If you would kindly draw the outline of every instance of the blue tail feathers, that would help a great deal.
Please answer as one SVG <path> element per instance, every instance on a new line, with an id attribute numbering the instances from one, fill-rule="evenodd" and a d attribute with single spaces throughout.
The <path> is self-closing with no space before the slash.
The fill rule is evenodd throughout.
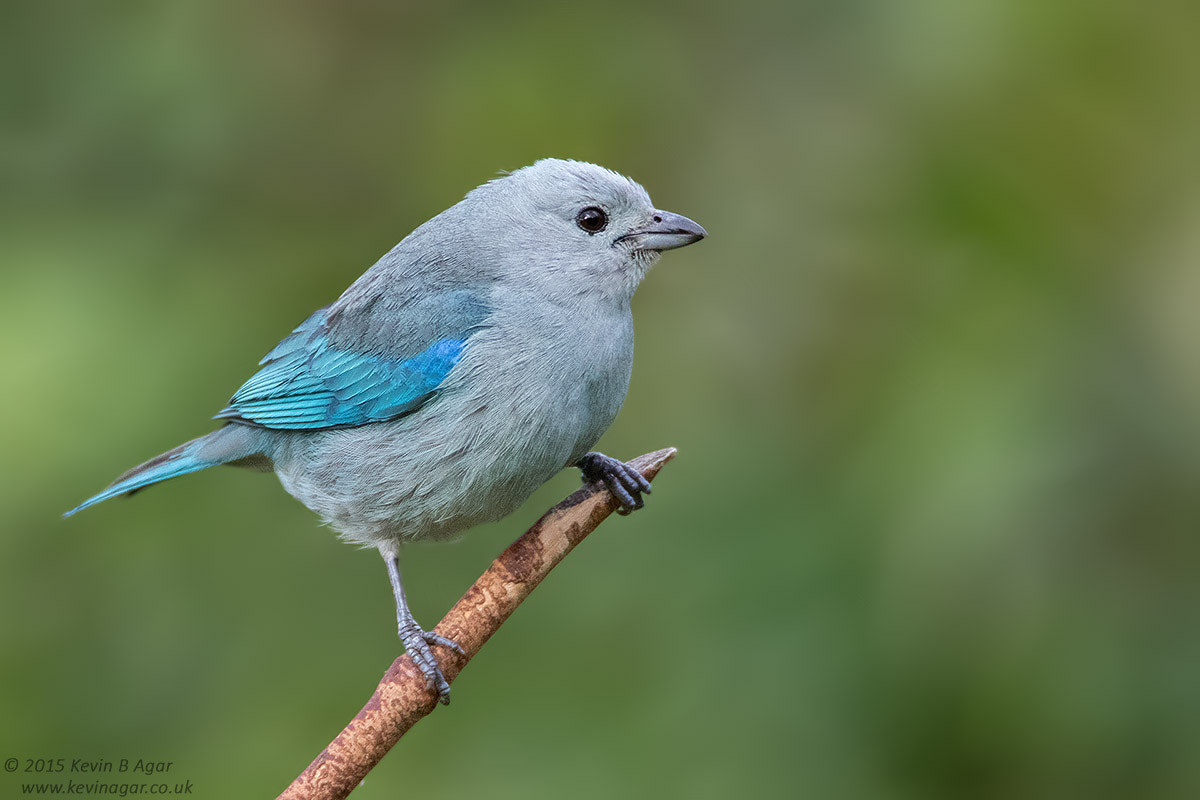
<path id="1" fill-rule="evenodd" d="M 198 458 L 195 451 L 200 450 L 201 440 L 194 440 L 158 456 L 128 471 L 107 488 L 63 515 L 70 516 L 86 508 L 113 497 L 130 493 L 154 483 L 207 468 L 219 462 Z"/>
<path id="2" fill-rule="evenodd" d="M 149 485 L 225 463 L 246 459 L 263 453 L 260 433 L 254 429 L 239 425 L 231 425 L 178 446 L 124 473 L 107 488 L 64 514 L 70 516 L 86 508 L 116 496 L 130 494 Z"/>

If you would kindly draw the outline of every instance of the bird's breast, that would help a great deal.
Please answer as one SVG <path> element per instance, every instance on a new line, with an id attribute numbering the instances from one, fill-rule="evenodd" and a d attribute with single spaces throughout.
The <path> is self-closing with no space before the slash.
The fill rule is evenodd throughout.
<path id="1" fill-rule="evenodd" d="M 529 438 L 554 443 L 555 470 L 573 462 L 591 447 L 617 416 L 627 391 L 632 369 L 633 348 L 632 319 L 628 313 L 602 314 L 584 309 L 555 307 L 514 313 L 480 335 L 478 350 L 472 353 L 474 364 L 466 365 L 465 373 L 475 369 L 480 376 L 488 375 L 479 385 L 491 402 L 497 403 L 511 426 L 510 435 L 521 440 Z"/>
<path id="2" fill-rule="evenodd" d="M 446 538 L 482 522 L 498 519 L 512 512 L 543 483 L 591 449 L 619 412 L 628 386 L 632 361 L 632 325 L 619 316 L 607 324 L 585 316 L 548 312 L 527 308 L 496 317 L 472 336 L 464 354 L 432 400 L 417 411 L 394 421 L 319 433 L 293 449 L 294 456 L 275 463 L 286 488 L 352 540 L 373 543 L 383 538 Z"/>

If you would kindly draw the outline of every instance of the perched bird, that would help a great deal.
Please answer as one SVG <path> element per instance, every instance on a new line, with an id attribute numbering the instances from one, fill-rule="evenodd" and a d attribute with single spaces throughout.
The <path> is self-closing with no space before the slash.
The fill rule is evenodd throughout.
<path id="1" fill-rule="evenodd" d="M 118 495 L 131 494 L 151 484 L 223 463 L 275 471 L 287 491 L 349 540 L 379 548 L 394 591 L 401 641 L 443 703 L 450 690 L 430 648 L 431 643 L 461 650 L 455 642 L 422 629 L 410 613 L 401 581 L 398 554 L 404 541 L 449 538 L 473 526 L 508 515 L 561 468 L 576 466 L 586 482 L 603 482 L 620 501 L 623 514 L 641 507 L 650 485 L 635 469 L 590 449 L 614 420 L 628 391 L 634 344 L 630 297 L 661 252 L 704 239 L 706 230 L 684 216 L 655 209 L 642 186 L 614 172 L 585 162 L 545 159 L 477 187 L 461 201 L 417 228 L 350 286 L 336 302 L 315 312 L 263 358 L 260 368 L 216 416 L 227 424 L 135 467 L 66 515 Z"/>

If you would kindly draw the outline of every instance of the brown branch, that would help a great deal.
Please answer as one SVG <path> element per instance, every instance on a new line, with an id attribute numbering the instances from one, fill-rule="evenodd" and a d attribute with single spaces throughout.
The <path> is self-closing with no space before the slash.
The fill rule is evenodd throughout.
<path id="1" fill-rule="evenodd" d="M 434 650 L 446 679 L 451 682 L 526 597 L 567 554 L 619 506 L 615 498 L 605 489 L 592 486 L 578 490 L 543 515 L 530 529 L 502 553 L 439 623 L 434 631 L 461 644 L 465 656 L 438 645 Z M 277 800 L 332 800 L 348 796 L 405 732 L 437 706 L 437 694 L 426 686 L 423 675 L 406 654 L 395 660 L 362 710 L 280 796 Z M 672 447 L 638 457 L 630 462 L 650 480 L 677 451 Z"/>

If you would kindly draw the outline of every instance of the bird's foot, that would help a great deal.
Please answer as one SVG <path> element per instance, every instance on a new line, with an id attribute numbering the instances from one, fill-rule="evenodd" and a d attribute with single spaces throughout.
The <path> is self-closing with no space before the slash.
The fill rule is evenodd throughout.
<path id="1" fill-rule="evenodd" d="M 441 645 L 465 656 L 465 652 L 461 646 L 452 640 L 435 633 L 425 631 L 414 622 L 399 627 L 399 636 L 406 651 L 425 677 L 427 687 L 437 691 L 439 703 L 448 706 L 450 688 L 449 684 L 441 670 L 431 649 L 431 645 Z"/>
<path id="2" fill-rule="evenodd" d="M 635 468 L 621 461 L 597 452 L 589 452 L 578 463 L 586 483 L 602 483 L 620 501 L 620 506 L 617 510 L 619 514 L 626 515 L 645 506 L 641 494 L 651 493 L 651 483 Z"/>

